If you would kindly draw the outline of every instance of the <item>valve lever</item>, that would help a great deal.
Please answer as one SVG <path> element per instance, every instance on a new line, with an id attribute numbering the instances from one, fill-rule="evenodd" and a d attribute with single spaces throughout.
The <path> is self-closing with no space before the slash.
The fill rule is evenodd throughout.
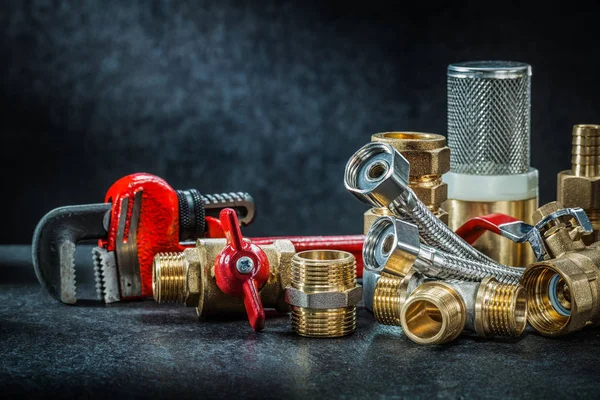
<path id="1" fill-rule="evenodd" d="M 228 244 L 219 254 L 216 259 L 214 269 L 217 286 L 226 294 L 233 297 L 239 297 L 243 299 L 249 322 L 253 330 L 260 331 L 264 329 L 265 319 L 265 312 L 260 298 L 259 291 L 269 279 L 270 269 L 268 258 L 264 251 L 257 245 L 244 240 L 239 227 L 237 214 L 233 209 L 225 208 L 220 212 L 220 221 L 226 236 Z"/>

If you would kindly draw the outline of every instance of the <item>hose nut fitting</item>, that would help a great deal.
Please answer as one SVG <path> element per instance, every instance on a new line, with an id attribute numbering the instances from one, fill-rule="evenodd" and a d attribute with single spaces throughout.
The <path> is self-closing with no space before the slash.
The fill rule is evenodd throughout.
<path id="1" fill-rule="evenodd" d="M 415 289 L 405 301 L 400 313 L 401 325 L 405 334 L 413 341 L 420 344 L 441 344 L 454 340 L 464 329 L 474 331 L 481 337 L 502 336 L 513 337 L 521 335 L 527 324 L 527 294 L 523 287 L 517 284 L 502 284 L 492 277 L 488 277 L 479 283 L 457 281 L 447 282 L 433 281 L 424 283 Z"/>
<path id="2" fill-rule="evenodd" d="M 292 312 L 291 321 L 294 332 L 302 336 L 311 337 L 336 337 L 349 335 L 356 330 L 356 305 L 362 298 L 362 288 L 357 284 L 356 273 L 356 261 L 353 255 L 346 252 L 330 250 L 301 251 L 292 257 L 291 276 L 291 285 L 285 289 L 285 300 L 291 306 Z"/>
<path id="3" fill-rule="evenodd" d="M 383 142 L 392 145 L 410 164 L 410 170 L 409 185 L 413 190 L 418 198 L 440 219 L 446 223 L 448 222 L 448 214 L 441 208 L 441 204 L 447 199 L 448 187 L 442 180 L 442 175 L 450 170 L 450 149 L 446 145 L 446 137 L 437 134 L 417 132 L 384 132 L 372 135 L 371 140 L 375 142 Z"/>

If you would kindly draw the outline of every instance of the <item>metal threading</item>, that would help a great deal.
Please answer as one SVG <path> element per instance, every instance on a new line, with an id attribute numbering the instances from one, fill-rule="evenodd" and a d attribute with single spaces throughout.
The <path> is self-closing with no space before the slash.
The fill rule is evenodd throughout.
<path id="1" fill-rule="evenodd" d="M 353 255 L 347 252 L 330 250 L 317 250 L 313 251 L 306 251 L 295 254 L 292 259 L 291 272 L 291 286 L 307 294 L 330 292 L 342 292 L 353 288 L 357 285 L 356 272 L 356 261 Z M 337 337 L 349 335 L 356 330 L 356 306 L 331 309 L 320 309 L 292 306 L 291 322 L 293 331 L 301 336 L 312 337 Z"/>
<path id="2" fill-rule="evenodd" d="M 154 258 L 153 265 L 153 278 L 152 282 L 153 294 L 154 299 L 159 303 L 184 303 L 185 282 L 186 262 L 183 253 L 160 253 Z"/>
<path id="3" fill-rule="evenodd" d="M 504 336 L 513 337 L 520 336 L 526 327 L 527 321 L 527 293 L 522 285 L 514 284 L 500 284 L 495 279 L 490 277 L 485 279 L 480 285 L 477 295 L 475 317 L 475 327 L 478 334 L 483 337 L 494 336 Z"/>
<path id="4" fill-rule="evenodd" d="M 401 324 L 400 317 L 401 303 L 401 290 L 402 278 L 385 273 L 382 273 L 377 282 L 373 297 L 373 311 L 375 319 L 380 323 L 386 325 L 400 326 Z"/>
<path id="5" fill-rule="evenodd" d="M 567 280 L 563 275 L 547 265 L 536 265 L 528 270 L 524 276 L 522 282 L 529 296 L 528 301 L 528 321 L 534 329 L 545 334 L 552 334 L 560 332 L 567 327 L 571 319 L 570 316 L 572 299 L 568 298 L 568 303 L 558 304 L 554 304 L 560 297 L 550 292 L 552 287 L 558 289 L 558 285 L 551 285 L 552 280 L 558 275 L 564 283 L 560 286 L 563 293 L 568 293 L 568 286 L 565 288 Z M 563 312 L 566 308 L 567 312 Z"/>
<path id="6" fill-rule="evenodd" d="M 416 288 L 405 302 L 400 315 L 402 328 L 406 336 L 416 343 L 421 344 L 442 344 L 454 340 L 464 329 L 466 321 L 466 306 L 460 295 L 448 284 L 441 282 L 427 282 Z"/>
<path id="7" fill-rule="evenodd" d="M 600 125 L 574 125 L 572 133 L 572 172 L 575 176 L 594 177 L 600 175 Z"/>

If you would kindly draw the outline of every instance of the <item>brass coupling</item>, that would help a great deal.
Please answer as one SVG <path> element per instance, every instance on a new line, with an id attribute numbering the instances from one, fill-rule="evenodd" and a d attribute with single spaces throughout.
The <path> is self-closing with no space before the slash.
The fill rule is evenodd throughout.
<path id="1" fill-rule="evenodd" d="M 454 340 L 464 329 L 476 332 L 480 337 L 502 336 L 513 337 L 520 336 L 526 327 L 527 319 L 527 294 L 523 287 L 517 284 L 501 284 L 491 276 L 478 283 L 474 282 L 454 281 L 448 282 L 436 281 L 426 282 L 414 289 L 401 308 L 400 319 L 402 328 L 406 336 L 417 344 L 442 344 Z"/>
<path id="2" fill-rule="evenodd" d="M 572 132 L 572 169 L 559 172 L 557 182 L 557 200 L 566 207 L 580 207 L 584 209 L 594 228 L 594 234 L 583 239 L 587 245 L 599 240 L 598 233 L 600 226 L 600 125 L 583 124 L 574 126 Z"/>
<path id="3" fill-rule="evenodd" d="M 291 307 L 291 321 L 293 331 L 301 336 L 310 337 L 339 337 L 351 334 L 356 330 L 356 305 L 362 298 L 362 289 L 357 283 L 356 261 L 354 256 L 347 252 L 331 250 L 315 250 L 297 253 L 292 257 L 290 284 L 285 290 L 285 300 Z"/>
<path id="4" fill-rule="evenodd" d="M 574 219 L 566 216 L 561 219 L 551 221 L 540 232 L 548 254 L 547 259 L 532 264 L 526 269 L 521 281 L 529 296 L 529 322 L 540 334 L 548 336 L 559 336 L 580 330 L 589 325 L 598 325 L 600 321 L 600 242 L 585 246 L 582 226 Z M 557 201 L 540 207 L 534 215 L 534 221 L 538 221 L 562 207 Z"/>
<path id="5" fill-rule="evenodd" d="M 196 307 L 198 316 L 207 316 L 223 313 L 241 313 L 246 312 L 242 298 L 230 296 L 221 291 L 216 282 L 214 271 L 214 266 L 217 256 L 226 245 L 226 239 L 198 239 L 195 247 L 188 248 L 180 253 L 161 253 L 155 256 L 153 264 L 153 295 L 155 300 L 160 303 L 180 303 L 190 307 Z M 288 240 L 276 240 L 273 244 L 260 246 L 267 256 L 270 267 L 270 277 L 260 291 L 261 302 L 265 308 L 273 308 L 281 312 L 288 312 L 289 308 L 284 299 L 285 287 L 289 286 L 291 261 L 295 251 L 293 244 Z"/>
<path id="6" fill-rule="evenodd" d="M 448 213 L 441 208 L 442 204 L 446 201 L 448 192 L 447 184 L 442 181 L 442 175 L 450 170 L 450 149 L 446 145 L 446 138 L 438 134 L 415 132 L 385 132 L 372 135 L 371 140 L 375 142 L 381 142 L 388 143 L 404 156 L 410 164 L 409 186 L 420 200 L 440 219 L 447 224 L 448 220 Z M 365 225 L 365 233 L 369 229 Z"/>

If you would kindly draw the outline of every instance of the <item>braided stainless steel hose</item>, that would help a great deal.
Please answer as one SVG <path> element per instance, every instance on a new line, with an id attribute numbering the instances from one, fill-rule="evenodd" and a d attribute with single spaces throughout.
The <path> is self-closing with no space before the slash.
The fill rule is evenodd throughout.
<path id="1" fill-rule="evenodd" d="M 480 281 L 486 277 L 492 276 L 502 283 L 518 283 L 525 269 L 505 266 L 498 264 L 488 264 L 473 260 L 466 259 L 420 243 L 418 236 L 418 228 L 414 225 L 391 216 L 385 216 L 377 219 L 367 234 L 363 248 L 363 259 L 367 269 L 378 272 L 385 272 L 402 276 L 406 275 L 411 268 L 427 276 L 442 279 L 456 279 L 468 281 Z"/>
<path id="2" fill-rule="evenodd" d="M 345 172 L 345 188 L 360 200 L 375 207 L 386 207 L 396 215 L 406 217 L 419 228 L 419 234 L 425 243 L 452 254 L 468 259 L 479 261 L 483 263 L 498 266 L 499 264 L 474 248 L 457 235 L 434 215 L 417 197 L 408 185 L 410 165 L 406 159 L 389 144 L 378 142 L 371 142 L 359 149 L 348 161 Z"/>

